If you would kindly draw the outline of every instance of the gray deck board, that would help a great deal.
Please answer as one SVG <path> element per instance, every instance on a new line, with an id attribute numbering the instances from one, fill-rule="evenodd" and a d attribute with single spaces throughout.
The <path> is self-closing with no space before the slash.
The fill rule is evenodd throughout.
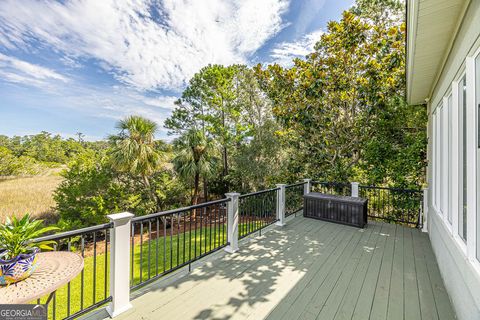
<path id="1" fill-rule="evenodd" d="M 404 296 L 404 250 L 403 246 L 404 238 L 404 228 L 397 226 L 396 230 L 394 247 L 393 260 L 390 283 L 390 289 L 388 299 L 388 308 L 387 319 L 394 320 L 403 320 Z"/>
<path id="2" fill-rule="evenodd" d="M 267 319 L 271 320 L 320 319 L 324 320 L 379 319 L 430 319 L 449 320 L 455 318 L 427 236 L 418 230 L 379 222 L 370 222 L 366 229 L 362 229 L 299 217 L 288 220 L 286 226 L 274 229 L 248 242 L 243 242 L 239 252 L 218 257 L 193 270 L 190 274 L 167 285 L 160 280 L 142 289 L 143 294 L 132 301 L 134 308 L 121 315 L 116 319 Z"/>
<path id="3" fill-rule="evenodd" d="M 334 318 L 336 320 L 342 320 L 351 319 L 361 290 L 367 273 L 371 264 L 373 254 L 371 254 L 377 246 L 380 236 L 380 232 L 382 228 L 382 224 L 374 224 L 373 228 L 369 226 L 372 230 L 372 236 L 373 238 L 371 243 L 364 247 L 364 252 L 361 260 L 357 267 L 355 275 L 349 284 L 343 297 L 339 304 L 339 307 Z"/>

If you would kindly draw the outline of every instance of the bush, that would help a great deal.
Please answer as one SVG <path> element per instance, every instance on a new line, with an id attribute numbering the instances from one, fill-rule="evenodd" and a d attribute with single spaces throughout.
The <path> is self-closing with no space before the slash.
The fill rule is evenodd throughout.
<path id="1" fill-rule="evenodd" d="M 40 173 L 44 167 L 42 164 L 38 163 L 32 158 L 28 156 L 24 156 L 16 157 L 10 150 L 5 147 L 0 146 L 0 176 L 11 176 L 34 175 Z"/>
<path id="2" fill-rule="evenodd" d="M 167 170 L 154 174 L 151 178 L 158 203 L 152 199 L 150 191 L 146 189 L 140 178 L 113 170 L 107 157 L 92 150 L 88 150 L 82 153 L 73 161 L 69 165 L 67 170 L 62 174 L 65 179 L 55 191 L 54 198 L 57 204 L 56 208 L 60 217 L 59 226 L 66 230 L 94 225 L 107 222 L 106 215 L 126 211 L 139 215 L 143 215 L 153 213 L 159 210 L 164 210 L 185 204 L 187 200 L 184 186 L 174 177 L 172 172 Z"/>

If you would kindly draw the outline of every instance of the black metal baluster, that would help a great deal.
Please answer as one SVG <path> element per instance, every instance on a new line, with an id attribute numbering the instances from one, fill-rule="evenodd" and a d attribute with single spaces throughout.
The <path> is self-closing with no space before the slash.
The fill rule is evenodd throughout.
<path id="1" fill-rule="evenodd" d="M 214 206 L 214 228 L 213 226 L 214 232 L 214 243 L 215 249 L 217 246 L 217 216 L 219 212 L 218 213 L 219 207 L 218 203 L 217 205 Z"/>
<path id="2" fill-rule="evenodd" d="M 135 234 L 135 223 L 133 222 L 131 226 L 132 231 L 131 232 L 131 287 L 135 284 L 134 279 L 134 256 L 135 240 L 134 242 Z"/>
<path id="3" fill-rule="evenodd" d="M 207 208 L 205 207 L 203 208 L 204 214 L 204 219 L 206 220 L 204 224 L 205 225 L 204 238 L 204 252 L 205 254 L 208 250 L 207 249 L 207 238 L 208 232 L 207 227 L 208 229 L 207 224 L 208 223 Z"/>
<path id="4" fill-rule="evenodd" d="M 156 268 L 156 276 L 158 276 L 159 272 L 159 261 L 158 263 L 159 255 L 159 219 L 157 216 L 156 221 Z"/>
<path id="5" fill-rule="evenodd" d="M 173 267 L 173 237 L 174 219 L 174 214 L 170 215 L 170 267 L 169 269 L 170 271 Z"/>
<path id="6" fill-rule="evenodd" d="M 94 250 L 93 275 L 93 304 L 97 303 L 96 302 L 96 276 L 97 272 L 96 263 L 96 249 L 97 245 L 96 236 L 96 231 L 94 231 L 93 234 Z"/>
<path id="7" fill-rule="evenodd" d="M 163 273 L 165 273 L 166 269 L 166 264 L 167 254 L 166 243 L 167 235 L 166 230 L 167 220 L 167 216 L 163 217 L 165 218 L 162 218 L 164 232 L 163 230 L 163 248 L 164 246 L 163 255 Z"/>
<path id="8" fill-rule="evenodd" d="M 226 241 L 225 237 L 226 229 L 226 222 L 228 218 L 227 217 L 227 211 L 226 207 L 224 207 L 222 219 L 222 232 L 223 242 L 225 245 Z"/>
<path id="9" fill-rule="evenodd" d="M 140 264 L 139 268 L 140 274 L 139 283 L 142 283 L 143 277 L 143 221 L 141 221 L 140 224 Z"/>
<path id="10" fill-rule="evenodd" d="M 203 218 L 203 211 L 204 210 L 200 209 L 200 228 L 199 233 L 200 231 L 199 246 L 199 256 L 203 255 L 202 254 L 202 232 L 203 228 L 202 230 Z"/>
<path id="11" fill-rule="evenodd" d="M 83 310 L 84 308 L 84 268 L 82 268 L 81 275 L 81 283 L 80 302 L 80 310 Z M 84 252 L 85 245 L 84 240 L 84 236 L 82 233 L 81 238 L 81 255 L 83 259 L 85 257 Z"/>
<path id="12" fill-rule="evenodd" d="M 194 245 L 194 259 L 198 258 L 197 257 L 197 209 L 193 209 L 195 210 L 194 216 L 195 222 L 195 228 Z"/>
<path id="13" fill-rule="evenodd" d="M 181 263 L 179 262 L 180 260 L 179 256 L 180 252 L 180 218 L 180 213 L 177 213 L 177 256 L 176 265 L 178 265 Z"/>
<path id="14" fill-rule="evenodd" d="M 53 302 L 52 315 L 54 320 L 56 319 L 56 294 L 54 294 L 53 297 Z M 58 247 L 56 242 L 53 246 L 53 251 L 58 251 Z"/>
<path id="15" fill-rule="evenodd" d="M 71 282 L 69 281 L 67 285 L 67 316 L 70 316 L 71 312 Z M 71 250 L 71 238 L 69 237 L 67 241 L 67 251 L 70 252 Z"/>
<path id="16" fill-rule="evenodd" d="M 191 261 L 191 256 L 192 250 L 191 245 L 192 247 L 192 223 L 193 211 L 191 210 L 189 210 L 189 251 L 188 260 Z"/>
<path id="17" fill-rule="evenodd" d="M 182 215 L 183 217 L 183 264 L 184 264 L 186 260 L 185 261 L 185 257 L 186 251 L 185 253 L 186 247 L 186 215 L 184 211 Z"/>
<path id="18" fill-rule="evenodd" d="M 210 212 L 208 216 L 209 216 L 208 220 L 209 224 L 209 229 L 210 233 L 209 238 L 209 251 L 213 250 L 212 249 L 212 208 L 210 208 Z"/>
<path id="19" fill-rule="evenodd" d="M 104 263 L 104 300 L 108 299 L 107 298 L 107 283 L 108 275 L 107 277 L 108 263 L 108 229 L 105 229 L 105 240 Z"/>
<path id="20" fill-rule="evenodd" d="M 148 279 L 152 278 L 151 277 L 151 270 L 150 272 L 151 266 L 151 243 L 152 239 L 151 226 L 151 220 L 148 220 L 148 231 L 149 235 L 148 244 L 148 270 L 147 275 L 148 273 Z"/>

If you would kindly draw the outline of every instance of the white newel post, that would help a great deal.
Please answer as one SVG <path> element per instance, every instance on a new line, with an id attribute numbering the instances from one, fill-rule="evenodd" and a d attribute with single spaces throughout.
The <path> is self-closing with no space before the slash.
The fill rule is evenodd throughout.
<path id="1" fill-rule="evenodd" d="M 307 194 L 311 192 L 311 179 L 304 179 L 305 184 L 304 185 L 304 194 Z"/>
<path id="2" fill-rule="evenodd" d="M 277 184 L 276 187 L 280 189 L 278 190 L 277 191 L 277 199 L 276 214 L 277 220 L 276 225 L 279 226 L 284 226 L 285 224 L 285 190 L 286 184 Z"/>
<path id="3" fill-rule="evenodd" d="M 226 197 L 231 199 L 231 201 L 227 202 L 227 242 L 229 243 L 225 249 L 228 253 L 233 253 L 239 250 L 238 243 L 238 238 L 239 230 L 238 232 L 239 220 L 239 199 L 240 193 L 225 193 Z"/>
<path id="4" fill-rule="evenodd" d="M 427 227 L 428 221 L 428 189 L 424 189 L 423 192 L 423 213 L 421 222 L 423 223 L 422 230 L 422 232 L 428 232 L 428 225 Z"/>
<path id="5" fill-rule="evenodd" d="M 354 197 L 359 197 L 359 183 L 357 182 L 351 182 L 351 196 Z"/>
<path id="6" fill-rule="evenodd" d="M 130 287 L 129 283 L 130 277 L 130 247 L 131 225 L 131 219 L 135 216 L 131 213 L 127 212 L 122 212 L 124 213 L 112 214 L 107 216 L 113 224 L 110 234 L 110 293 L 112 297 L 112 301 L 107 308 L 107 311 L 112 318 L 126 311 L 132 307 L 130 300 Z"/>

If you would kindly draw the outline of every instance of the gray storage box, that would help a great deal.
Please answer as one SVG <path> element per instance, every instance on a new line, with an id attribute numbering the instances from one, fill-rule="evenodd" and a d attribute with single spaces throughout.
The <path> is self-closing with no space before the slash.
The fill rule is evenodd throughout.
<path id="1" fill-rule="evenodd" d="M 325 194 L 314 192 L 304 195 L 304 206 L 303 213 L 304 217 L 317 219 L 344 224 L 363 228 L 367 223 L 367 210 L 368 200 L 363 198 L 345 196 L 341 196 Z"/>

